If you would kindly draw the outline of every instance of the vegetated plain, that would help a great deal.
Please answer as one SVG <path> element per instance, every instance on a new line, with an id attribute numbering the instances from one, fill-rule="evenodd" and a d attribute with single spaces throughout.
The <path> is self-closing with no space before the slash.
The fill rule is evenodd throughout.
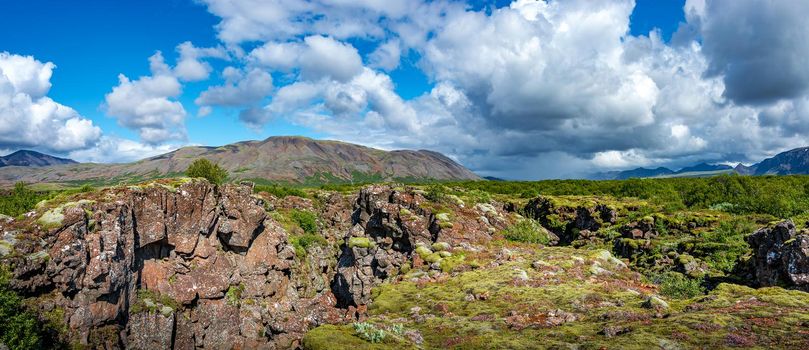
<path id="1" fill-rule="evenodd" d="M 415 250 L 414 259 L 427 262 L 404 268 L 373 289 L 367 313 L 354 323 L 322 325 L 308 332 L 302 342 L 304 348 L 316 349 L 435 348 L 547 348 L 577 346 L 584 348 L 679 348 L 756 347 L 808 348 L 809 340 L 809 293 L 789 289 L 789 285 L 761 287 L 755 282 L 752 249 L 745 238 L 758 229 L 790 218 L 799 232 L 806 229 L 809 218 L 809 176 L 760 176 L 723 175 L 709 178 L 679 178 L 594 181 L 585 180 L 418 182 L 388 185 L 395 189 L 421 194 L 427 201 L 419 204 L 437 214 L 442 228 L 458 224 L 464 208 L 496 206 L 505 208 L 507 225 L 488 241 L 470 245 L 420 247 Z M 296 196 L 314 202 L 310 209 L 270 209 L 270 216 L 288 230 L 298 258 L 305 259 L 308 249 L 328 244 L 320 232 L 328 218 L 319 210 L 330 193 L 349 195 L 359 192 L 368 183 L 307 183 L 303 185 L 267 182 L 254 186 L 256 195 L 269 200 Z M 1 328 L 5 344 L 43 344 L 35 324 L 45 323 L 50 331 L 61 329 L 58 323 L 26 311 L 23 301 L 2 282 L 2 314 L 11 317 Z M 73 200 L 98 190 L 90 185 L 64 190 L 35 190 L 20 184 L 0 195 L 0 214 L 20 218 L 40 203 Z M 609 212 L 610 219 L 596 215 L 582 225 L 580 211 Z M 12 331 L 27 339 L 7 339 Z"/>

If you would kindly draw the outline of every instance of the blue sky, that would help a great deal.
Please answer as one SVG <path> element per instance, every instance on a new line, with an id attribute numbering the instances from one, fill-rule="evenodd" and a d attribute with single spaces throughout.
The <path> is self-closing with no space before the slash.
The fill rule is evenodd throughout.
<path id="1" fill-rule="evenodd" d="M 53 86 L 50 95 L 53 99 L 74 108 L 100 126 L 105 132 L 136 140 L 136 133 L 117 124 L 116 120 L 106 117 L 100 106 L 104 101 L 104 97 L 117 82 L 117 76 L 122 73 L 133 78 L 149 74 L 148 57 L 160 50 L 172 61 L 175 57 L 175 46 L 187 40 L 199 46 L 213 46 L 218 43 L 214 26 L 219 19 L 205 10 L 204 6 L 189 0 L 124 0 L 118 1 L 92 0 L 82 1 L 80 7 L 75 3 L 56 0 L 29 0 L 23 1 L 5 1 L 0 16 L 0 31 L 14 34 L 0 36 L 0 50 L 25 55 L 32 55 L 39 60 L 54 62 L 57 66 L 52 80 Z M 218 145 L 250 139 L 262 138 L 270 135 L 307 134 L 307 130 L 284 123 L 268 126 L 266 131 L 258 134 L 238 124 L 234 115 L 225 111 L 204 119 L 188 119 L 189 142 L 197 144 Z M 181 100 L 185 106 L 193 107 L 193 101 L 207 83 L 186 85 Z M 218 81 L 214 74 L 212 82 Z"/>
<path id="2" fill-rule="evenodd" d="M 773 60 L 788 59 L 792 47 L 759 45 L 747 51 L 727 46 L 734 22 L 717 11 L 724 9 L 751 22 L 771 20 L 760 16 L 756 0 L 735 3 L 724 0 L 611 0 L 595 3 L 578 0 L 452 1 L 359 1 L 353 4 L 330 0 L 301 3 L 290 0 L 251 9 L 243 0 L 81 1 L 3 1 L 0 17 L 0 51 L 11 57 L 29 57 L 31 67 L 53 73 L 49 81 L 30 80 L 51 86 L 45 97 L 23 91 L 23 82 L 9 78 L 16 91 L 28 94 L 34 106 L 51 102 L 74 109 L 75 114 L 59 115 L 40 127 L 72 136 L 51 144 L 48 138 L 0 133 L 0 151 L 28 148 L 94 161 L 127 161 L 190 144 L 216 145 L 289 134 L 345 140 L 382 148 L 426 148 L 442 151 L 478 172 L 512 178 L 569 177 L 590 169 L 616 169 L 639 165 L 683 166 L 696 161 L 744 162 L 799 144 L 804 130 L 787 127 L 803 119 L 804 79 L 802 73 L 766 76 L 784 89 L 753 90 L 737 84 L 738 74 L 728 67 L 745 67 L 765 71 L 743 55 L 763 49 Z M 751 140 L 749 147 L 733 146 L 729 139 L 737 131 L 706 116 L 732 118 L 746 110 L 758 137 L 781 135 L 781 142 Z M 778 42 L 767 39 L 791 28 L 793 16 L 806 12 L 786 5 L 771 10 L 784 16 L 769 32 L 752 31 L 750 42 Z M 193 77 L 181 74 L 179 44 L 192 44 L 188 62 L 196 70 Z M 149 58 L 162 51 L 161 68 L 150 68 Z M 17 108 L 6 115 L 25 115 L 27 106 Z M 4 70 L 32 71 L 10 63 Z M 617 135 L 601 135 L 595 130 L 606 127 Z M 705 91 L 683 91 L 685 86 L 701 86 Z"/>

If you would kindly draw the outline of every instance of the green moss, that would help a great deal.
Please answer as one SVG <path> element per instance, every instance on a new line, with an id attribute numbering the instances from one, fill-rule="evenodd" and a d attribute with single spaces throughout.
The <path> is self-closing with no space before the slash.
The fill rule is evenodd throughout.
<path id="1" fill-rule="evenodd" d="M 460 266 L 464 264 L 465 260 L 465 254 L 458 254 L 447 256 L 442 256 L 439 252 L 439 256 L 443 259 L 439 260 L 440 267 L 443 272 L 451 272 Z M 440 252 L 443 253 L 448 253 L 446 252 Z"/>
<path id="2" fill-rule="evenodd" d="M 422 258 L 428 263 L 436 263 L 441 261 L 442 259 L 441 255 L 438 253 L 432 253 Z"/>
<path id="3" fill-rule="evenodd" d="M 433 251 L 438 252 L 444 251 L 448 251 L 450 248 L 450 247 L 449 243 L 443 242 L 435 242 L 437 243 L 433 243 L 431 247 Z"/>
<path id="4" fill-rule="evenodd" d="M 450 213 L 443 212 L 441 213 L 436 214 L 436 219 L 441 222 L 447 222 L 451 220 L 449 214 Z"/>
<path id="5" fill-rule="evenodd" d="M 404 275 L 410 272 L 412 268 L 410 263 L 408 262 L 406 262 L 402 264 L 399 270 L 400 273 Z"/>
<path id="6" fill-rule="evenodd" d="M 406 344 L 402 342 L 380 343 L 372 343 L 358 337 L 352 325 L 346 325 L 342 326 L 336 325 L 324 325 L 306 333 L 303 339 L 303 349 L 314 350 L 371 350 L 390 349 L 394 348 L 399 349 L 416 349 L 413 345 Z"/>
<path id="7" fill-rule="evenodd" d="M 417 254 L 423 259 L 432 254 L 433 254 L 433 251 L 423 245 L 418 245 L 415 250 L 416 255 Z"/>
<path id="8" fill-rule="evenodd" d="M 349 240 L 348 244 L 350 248 L 358 247 L 359 248 L 371 248 L 376 246 L 376 243 L 370 239 L 366 237 L 350 237 Z"/>

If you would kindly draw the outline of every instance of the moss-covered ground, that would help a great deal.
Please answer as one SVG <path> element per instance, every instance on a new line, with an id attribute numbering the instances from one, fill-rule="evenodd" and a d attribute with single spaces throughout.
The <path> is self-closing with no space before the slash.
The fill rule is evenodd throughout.
<path id="1" fill-rule="evenodd" d="M 499 244 L 482 253 L 467 253 L 467 260 L 477 263 L 456 266 L 454 273 L 430 279 L 417 270 L 412 271 L 399 282 L 385 284 L 375 289 L 368 322 L 383 330 L 395 325 L 417 332 L 424 338 L 422 343 L 398 339 L 373 343 L 363 340 L 351 325 L 319 327 L 305 335 L 304 346 L 309 349 L 392 349 L 417 347 L 435 349 L 521 349 L 568 348 L 590 349 L 719 348 L 733 347 L 806 349 L 809 344 L 809 293 L 786 290 L 778 287 L 757 289 L 731 284 L 721 284 L 707 294 L 685 299 L 676 299 L 660 295 L 659 287 L 604 250 L 557 247 L 538 248 L 530 244 Z"/>

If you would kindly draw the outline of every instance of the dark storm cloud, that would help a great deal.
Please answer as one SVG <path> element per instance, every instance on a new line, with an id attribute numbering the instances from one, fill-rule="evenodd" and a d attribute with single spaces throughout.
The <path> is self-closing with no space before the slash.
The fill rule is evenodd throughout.
<path id="1" fill-rule="evenodd" d="M 806 60 L 809 55 L 809 26 L 806 22 L 809 11 L 809 1 L 729 0 L 713 0 L 706 3 L 705 14 L 698 19 L 701 29 L 704 52 L 709 61 L 708 76 L 723 76 L 726 89 L 724 95 L 738 104 L 763 104 L 803 95 L 809 86 L 809 65 Z"/>

